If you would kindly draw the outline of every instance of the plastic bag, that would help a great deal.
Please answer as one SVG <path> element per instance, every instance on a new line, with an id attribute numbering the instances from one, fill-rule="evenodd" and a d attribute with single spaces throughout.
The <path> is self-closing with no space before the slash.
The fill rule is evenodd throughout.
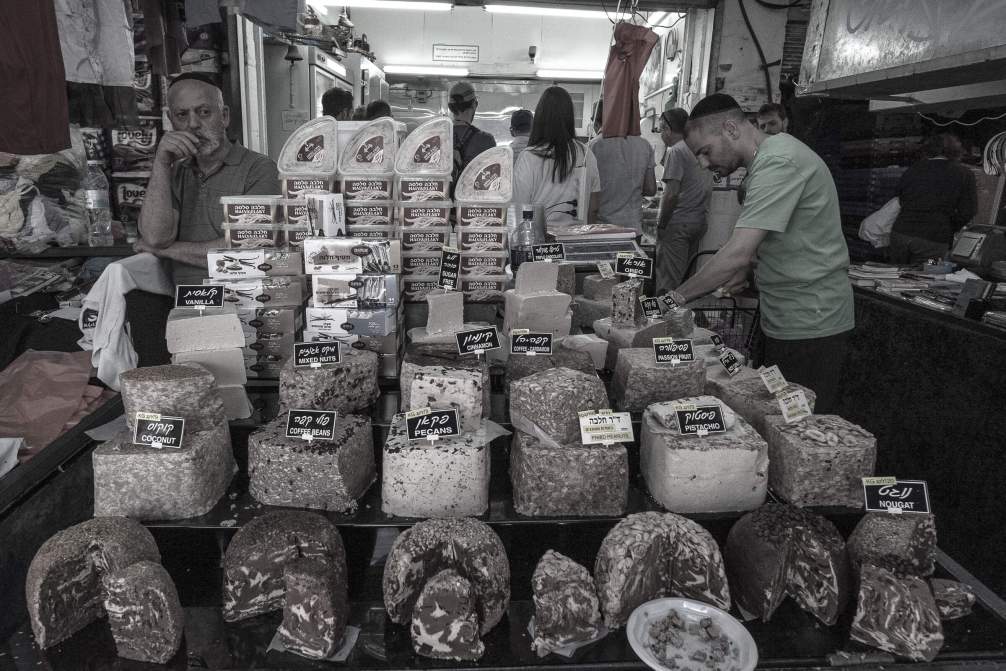
<path id="1" fill-rule="evenodd" d="M 860 239 L 870 242 L 873 247 L 878 248 L 889 246 L 890 234 L 894 223 L 900 212 L 900 198 L 894 197 L 878 210 L 864 219 L 861 223 L 859 230 Z"/>

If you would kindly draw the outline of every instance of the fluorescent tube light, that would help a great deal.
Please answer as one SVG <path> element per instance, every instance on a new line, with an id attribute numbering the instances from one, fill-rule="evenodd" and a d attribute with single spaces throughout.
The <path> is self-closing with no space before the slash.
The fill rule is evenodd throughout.
<path id="1" fill-rule="evenodd" d="M 469 69 L 462 67 L 430 66 L 395 65 L 388 65 L 383 68 L 386 74 L 436 75 L 455 77 L 467 77 L 469 73 Z"/>
<path id="2" fill-rule="evenodd" d="M 483 9 L 492 13 L 529 15 L 538 16 L 553 16 L 604 19 L 618 20 L 620 18 L 626 18 L 630 15 L 624 12 L 616 16 L 615 12 L 608 13 L 598 10 L 568 8 L 545 6 L 546 5 L 537 6 L 498 4 L 486 4 Z"/>
<path id="3" fill-rule="evenodd" d="M 332 0 L 326 3 L 332 5 L 343 5 L 352 7 L 376 9 L 392 9 L 426 11 L 451 11 L 453 2 L 418 1 L 402 0 L 337 0 Z"/>
<path id="4" fill-rule="evenodd" d="M 549 79 L 593 79 L 600 80 L 603 76 L 603 71 L 599 70 L 576 70 L 554 69 L 539 69 L 536 74 L 538 78 Z"/>

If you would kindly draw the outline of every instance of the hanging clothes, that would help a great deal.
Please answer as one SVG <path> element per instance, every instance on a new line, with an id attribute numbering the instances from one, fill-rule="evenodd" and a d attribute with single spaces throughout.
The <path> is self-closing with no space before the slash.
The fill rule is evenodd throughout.
<path id="1" fill-rule="evenodd" d="M 64 70 L 55 11 L 51 0 L 37 0 L 30 2 L 3 0 L 0 4 L 0 101 L 0 151 L 15 154 L 29 155 L 54 153 L 70 147 L 68 110 L 64 87 Z"/>
<path id="2" fill-rule="evenodd" d="M 181 54 L 187 47 L 185 25 L 182 21 L 178 0 L 142 0 L 142 8 L 145 38 L 145 50 L 153 75 L 171 76 L 181 73 Z"/>
<path id="3" fill-rule="evenodd" d="M 620 22 L 614 28 L 614 43 L 610 49 L 609 56 L 605 71 L 603 87 L 604 112 L 601 132 L 604 138 L 614 137 L 640 136 L 639 79 L 652 50 L 660 37 L 646 26 Z"/>

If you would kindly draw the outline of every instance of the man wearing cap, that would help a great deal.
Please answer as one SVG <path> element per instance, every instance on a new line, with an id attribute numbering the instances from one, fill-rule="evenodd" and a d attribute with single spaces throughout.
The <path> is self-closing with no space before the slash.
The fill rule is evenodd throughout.
<path id="1" fill-rule="evenodd" d="M 229 123 L 229 108 L 224 104 L 222 91 L 204 76 L 193 73 L 179 76 L 170 85 L 167 98 L 169 116 L 174 130 L 165 133 L 157 148 L 147 192 L 139 218 L 140 239 L 133 247 L 172 261 L 174 283 L 179 284 L 199 284 L 207 275 L 206 252 L 223 246 L 221 196 L 278 194 L 280 190 L 276 164 L 268 157 L 232 143 L 225 132 Z"/>
<path id="2" fill-rule="evenodd" d="M 448 107 L 453 117 L 453 130 L 455 159 L 454 172 L 455 181 L 460 172 L 477 156 L 481 153 L 496 146 L 495 138 L 490 134 L 480 130 L 473 125 L 478 103 L 474 88 L 467 82 L 458 82 L 450 88 Z"/>
<path id="3" fill-rule="evenodd" d="M 510 132 L 514 139 L 510 145 L 512 150 L 515 166 L 520 153 L 527 147 L 533 122 L 533 114 L 530 110 L 520 109 L 511 114 Z"/>
<path id="4" fill-rule="evenodd" d="M 681 304 L 721 289 L 729 293 L 744 288 L 752 265 L 760 299 L 761 327 L 765 337 L 763 364 L 777 364 L 787 380 L 805 385 L 817 393 L 816 413 L 825 414 L 835 410 L 848 337 L 854 326 L 853 297 L 847 274 L 849 256 L 841 225 L 836 186 L 826 165 L 814 151 L 789 134 L 768 135 L 750 123 L 733 97 L 716 93 L 700 101 L 691 112 L 686 129 L 686 142 L 702 167 L 726 175 L 743 166 L 747 169 L 745 198 L 734 232 L 719 252 L 671 296 Z"/>

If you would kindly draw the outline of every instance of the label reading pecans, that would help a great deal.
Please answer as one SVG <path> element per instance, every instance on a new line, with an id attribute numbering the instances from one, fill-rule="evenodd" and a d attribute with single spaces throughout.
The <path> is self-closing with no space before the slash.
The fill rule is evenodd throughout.
<path id="1" fill-rule="evenodd" d="M 456 436 L 460 434 L 459 414 L 457 409 L 441 410 L 435 410 L 428 407 L 406 412 L 406 424 L 407 436 L 409 440 L 435 440 L 441 437 Z"/>

